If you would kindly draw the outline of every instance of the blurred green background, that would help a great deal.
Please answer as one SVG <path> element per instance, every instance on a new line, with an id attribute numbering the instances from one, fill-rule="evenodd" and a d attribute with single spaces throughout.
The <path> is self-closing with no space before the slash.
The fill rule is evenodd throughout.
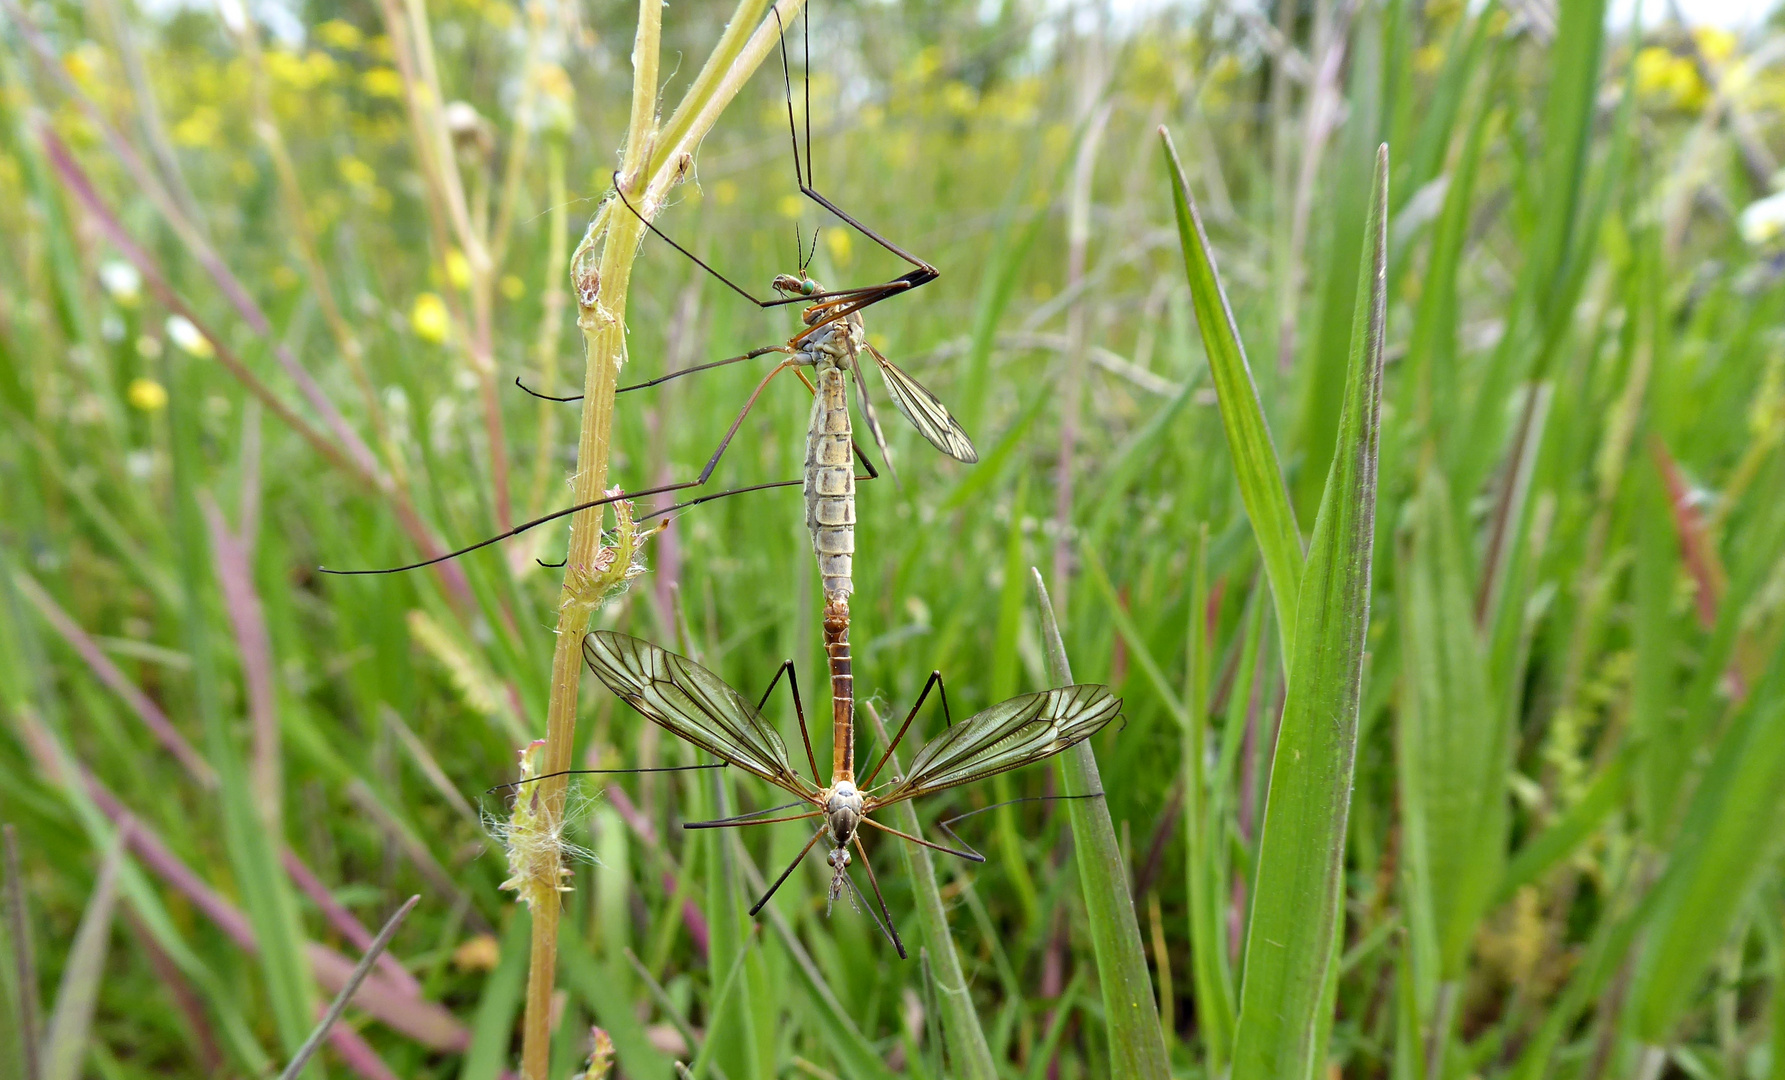
<path id="1" fill-rule="evenodd" d="M 957 717 L 1046 682 L 1027 567 L 1047 575 L 1078 677 L 1122 692 L 1128 723 L 1094 740 L 1178 1076 L 1218 1076 L 1229 1053 L 1253 858 L 1284 674 L 1274 613 L 1216 409 L 1155 131 L 1172 130 L 1203 215 L 1305 538 L 1334 449 L 1375 145 L 1391 145 L 1389 319 L 1373 605 L 1329 1057 L 1334 1077 L 1785 1077 L 1785 894 L 1775 863 L 1785 794 L 1785 193 L 1785 30 L 1692 26 L 1672 7 L 1638 30 L 1591 0 L 1474 5 L 1408 0 L 1161 6 L 820 2 L 811 10 L 813 170 L 820 191 L 943 271 L 939 281 L 869 311 L 871 341 L 946 400 L 980 447 L 978 466 L 948 463 L 912 434 L 869 375 L 902 477 L 861 486 L 854 635 L 858 693 L 898 713 L 938 667 Z M 526 967 L 526 929 L 489 824 L 520 749 L 542 734 L 558 585 L 562 524 L 471 555 L 448 571 L 343 579 L 315 570 L 410 562 L 425 537 L 455 547 L 566 503 L 578 414 L 513 387 L 574 394 L 583 374 L 567 256 L 607 189 L 629 109 L 632 7 L 504 0 L 145 8 L 97 0 L 5 8 L 0 89 L 0 819 L 16 829 L 0 979 L 0 1072 L 21 1076 L 27 1017 L 48 1077 L 247 1076 L 267 1071 L 402 898 L 423 896 L 322 1062 L 338 1075 L 492 1078 L 507 1068 Z M 745 979 L 706 959 L 713 875 L 738 869 L 678 825 L 705 805 L 699 781 L 672 773 L 579 786 L 553 1076 L 580 1068 L 593 1024 L 610 1033 L 626 1077 L 666 1077 L 704 1045 L 727 1077 L 849 1076 L 863 1040 L 894 1074 L 944 1076 L 933 987 L 854 910 L 823 917 L 827 868 L 815 858 L 782 889 Z M 972 998 L 1004 1076 L 1108 1076 L 1101 1003 L 1063 811 L 1024 802 L 962 825 L 990 862 L 939 867 Z M 819 591 L 797 492 L 727 498 L 678 514 L 598 621 L 694 655 L 753 698 L 786 656 L 820 693 Z M 797 196 L 778 63 L 770 61 L 720 120 L 657 226 L 759 293 L 820 225 L 814 275 L 833 287 L 887 279 L 906 267 Z M 633 271 L 627 383 L 786 338 L 793 316 L 746 304 L 652 237 Z M 694 475 L 764 368 L 742 364 L 620 398 L 611 477 L 631 489 Z M 714 476 L 725 487 L 797 477 L 808 398 L 790 382 L 770 387 Z M 578 758 L 614 768 L 696 760 L 588 683 Z M 704 0 L 664 9 L 665 103 L 677 101 L 731 12 Z M 928 801 L 924 820 L 1055 787 L 1049 765 Z M 791 824 L 744 836 L 748 856 L 771 878 L 805 839 Z M 886 901 L 912 938 L 910 882 L 881 844 Z M 434 79 L 447 107 L 412 114 L 410 87 Z M 772 804 L 759 784 L 737 783 L 745 810 Z"/>

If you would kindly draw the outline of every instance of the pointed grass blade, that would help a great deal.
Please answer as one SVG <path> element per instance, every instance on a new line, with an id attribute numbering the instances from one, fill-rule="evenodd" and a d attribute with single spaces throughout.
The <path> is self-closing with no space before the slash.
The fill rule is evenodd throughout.
<path id="1" fill-rule="evenodd" d="M 280 1080 L 296 1080 L 307 1062 L 328 1035 L 370 972 L 403 920 L 419 902 L 420 895 L 413 895 L 390 918 L 366 950 L 344 985 L 308 1038 L 281 1073 Z"/>
<path id="2" fill-rule="evenodd" d="M 1261 552 L 1285 644 L 1285 661 L 1292 659 L 1287 644 L 1297 624 L 1295 614 L 1305 560 L 1299 532 L 1281 468 L 1241 340 L 1215 265 L 1213 254 L 1169 132 L 1160 128 L 1192 301 L 1218 399 L 1220 413 L 1238 484 Z"/>
<path id="3" fill-rule="evenodd" d="M 76 1080 L 83 1075 L 100 982 L 103 978 L 118 895 L 118 876 L 131 824 L 126 824 L 107 852 L 89 900 L 70 947 L 43 1043 L 43 1080 Z"/>
<path id="4" fill-rule="evenodd" d="M 1370 596 L 1385 308 L 1387 147 L 1378 152 L 1352 341 L 1351 364 L 1341 418 L 1339 441 L 1321 503 L 1299 601 L 1290 674 L 1262 827 L 1236 1037 L 1233 1080 L 1307 1080 L 1319 1065 L 1343 900 L 1342 870 L 1355 759 Z"/>
<path id="5" fill-rule="evenodd" d="M 1781 839 L 1776 823 L 1785 808 L 1785 700 L 1779 693 L 1785 678 L 1776 677 L 1724 736 L 1689 806 L 1665 874 L 1656 887 L 1656 908 L 1634 976 L 1629 1007 L 1637 1036 L 1648 1045 L 1667 1044 L 1753 894 L 1772 870 Z M 1775 655 L 1773 672 L 1785 671 L 1785 651 Z"/>
<path id="6" fill-rule="evenodd" d="M 1104 792 L 1097 764 L 1087 739 L 1057 756 L 1074 839 L 1073 845 L 1100 982 L 1109 1043 L 1109 1075 L 1119 1080 L 1170 1076 L 1169 1061 L 1132 898 L 1126 865 L 1104 798 L 1079 798 Z M 1045 583 L 1038 569 L 1030 568 L 1036 587 L 1050 681 L 1059 686 L 1072 685 L 1072 672 Z"/>
<path id="7" fill-rule="evenodd" d="M 931 850 L 909 842 L 898 842 L 898 848 L 912 886 L 934 989 L 939 998 L 944 1036 L 953 1075 L 974 1080 L 996 1080 L 998 1075 L 984 1030 L 980 1024 L 949 928 L 946 910 L 939 888 Z M 906 800 L 893 809 L 897 829 L 921 837 L 921 826 L 912 802 Z M 891 744 L 878 711 L 869 702 L 863 702 L 863 709 L 882 745 Z M 896 754 L 886 762 L 895 776 L 905 774 Z"/>

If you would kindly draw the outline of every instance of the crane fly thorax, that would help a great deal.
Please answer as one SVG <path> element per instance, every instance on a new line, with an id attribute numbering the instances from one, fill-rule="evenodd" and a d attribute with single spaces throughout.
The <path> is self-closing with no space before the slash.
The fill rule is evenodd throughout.
<path id="1" fill-rule="evenodd" d="M 834 844 L 840 850 L 852 840 L 864 814 L 864 800 L 862 794 L 851 781 L 843 780 L 821 793 L 824 816 Z"/>

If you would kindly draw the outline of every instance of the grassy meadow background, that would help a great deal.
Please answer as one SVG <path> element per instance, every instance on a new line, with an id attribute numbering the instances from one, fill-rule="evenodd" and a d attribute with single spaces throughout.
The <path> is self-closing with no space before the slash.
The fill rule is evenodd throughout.
<path id="1" fill-rule="evenodd" d="M 1609 28 L 1595 0 L 1474 5 L 1406 0 L 1160 8 L 823 0 L 812 9 L 811 118 L 816 186 L 943 272 L 939 281 L 869 311 L 871 341 L 945 399 L 981 449 L 977 466 L 948 463 L 913 434 L 869 375 L 901 477 L 861 485 L 854 637 L 858 694 L 899 715 L 935 667 L 957 718 L 1050 679 L 1029 567 L 1046 577 L 1076 676 L 1122 693 L 1127 723 L 1093 740 L 1175 1076 L 1228 1075 L 1286 649 L 1209 370 L 1157 128 L 1172 132 L 1243 342 L 1300 537 L 1310 537 L 1339 434 L 1376 145 L 1390 145 L 1386 355 L 1372 601 L 1324 1059 L 1331 1077 L 1785 1077 L 1785 453 L 1784 30 L 1691 28 L 1654 4 L 1645 29 Z M 579 408 L 530 399 L 513 382 L 574 394 L 583 374 L 568 258 L 608 187 L 630 108 L 633 5 L 464 0 L 171 7 L 96 0 L 5 6 L 0 37 L 0 812 L 10 830 L 0 971 L 0 1074 L 23 1076 L 28 1042 L 44 1079 L 274 1075 L 384 920 L 412 893 L 422 898 L 308 1075 L 494 1078 L 514 1067 L 529 935 L 494 828 L 521 748 L 543 735 L 560 573 L 561 522 L 435 571 L 345 579 L 316 569 L 401 564 L 567 504 Z M 804 842 L 801 825 L 747 831 L 740 848 L 679 824 L 715 810 L 713 778 L 699 773 L 586 780 L 575 789 L 551 1077 L 572 1076 L 602 1028 L 626 1077 L 770 1077 L 969 1076 L 943 1049 L 947 989 L 928 976 L 913 875 L 888 842 L 870 844 L 909 962 L 846 904 L 824 918 L 825 864 L 810 857 L 754 925 L 741 910 Z M 1065 803 L 1024 802 L 958 825 L 989 862 L 934 864 L 971 1006 L 1002 1078 L 1111 1076 L 1100 972 Z M 796 491 L 707 502 L 643 545 L 643 573 L 596 620 L 698 657 L 753 699 L 785 656 L 798 660 L 809 713 L 823 716 L 818 583 Z M 813 274 L 831 286 L 885 280 L 906 268 L 798 197 L 773 58 L 723 115 L 656 224 L 758 292 L 820 224 Z M 786 338 L 794 316 L 756 310 L 651 237 L 633 269 L 623 384 Z M 695 475 L 764 368 L 759 362 L 620 397 L 610 477 L 631 489 Z M 798 476 L 808 397 L 790 381 L 770 387 L 714 476 L 725 487 Z M 576 760 L 619 768 L 698 760 L 587 681 Z M 665 113 L 723 32 L 729 5 L 695 0 L 662 10 Z M 920 803 L 922 820 L 1060 787 L 1049 764 Z M 773 805 L 764 785 L 734 779 L 718 790 L 734 810 Z M 412 117 L 409 78 L 437 81 L 448 107 Z"/>

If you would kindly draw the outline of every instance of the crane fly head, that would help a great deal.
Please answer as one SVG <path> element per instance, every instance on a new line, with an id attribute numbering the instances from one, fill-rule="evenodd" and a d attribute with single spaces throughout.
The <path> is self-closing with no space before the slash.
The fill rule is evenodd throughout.
<path id="1" fill-rule="evenodd" d="M 785 295 L 810 296 L 822 291 L 822 285 L 803 274 L 797 275 L 780 274 L 774 278 L 773 287 L 776 291 Z"/>
<path id="2" fill-rule="evenodd" d="M 836 848 L 840 851 L 852 840 L 864 814 L 864 798 L 852 781 L 843 780 L 821 794 L 825 819 Z M 846 864 L 848 857 L 845 850 L 842 856 Z"/>

